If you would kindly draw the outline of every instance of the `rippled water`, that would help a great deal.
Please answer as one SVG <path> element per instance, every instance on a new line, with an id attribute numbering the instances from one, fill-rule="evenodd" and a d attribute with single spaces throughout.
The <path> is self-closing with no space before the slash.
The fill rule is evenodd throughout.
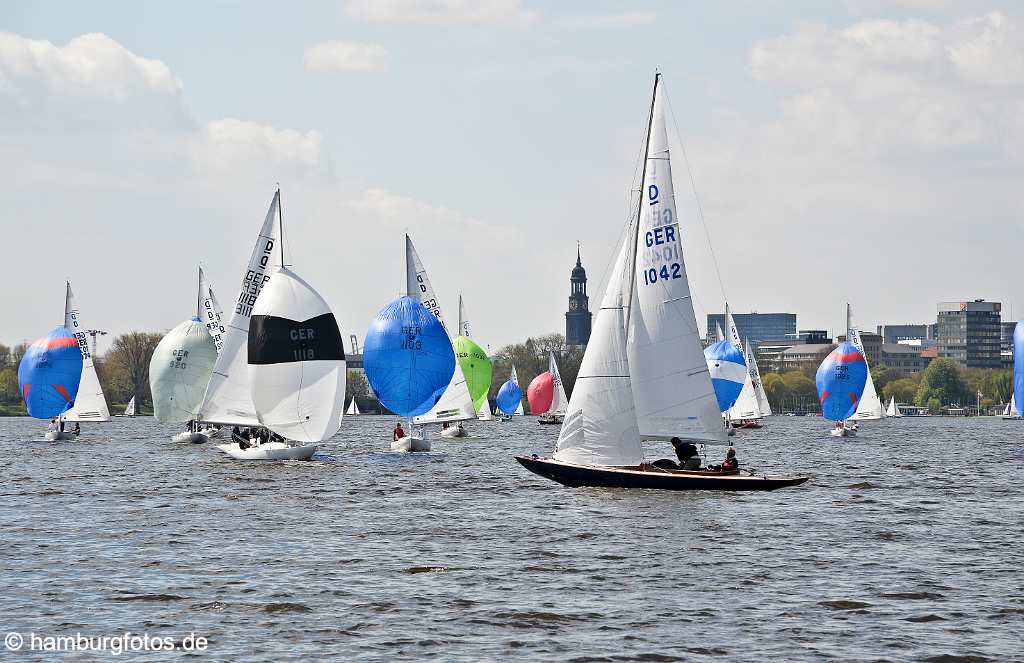
<path id="1" fill-rule="evenodd" d="M 1024 502 L 1020 488 L 1024 423 L 985 419 L 908 418 L 865 425 L 859 439 L 831 440 L 820 418 L 773 418 L 763 431 L 742 431 L 735 440 L 742 464 L 759 469 L 812 475 L 807 485 L 768 493 L 684 493 L 564 488 L 528 473 L 512 460 L 512 453 L 548 451 L 558 430 L 529 420 L 472 425 L 474 438 L 435 442 L 435 451 L 425 455 L 384 453 L 393 418 L 350 417 L 315 462 L 239 463 L 207 447 L 168 442 L 172 429 L 143 417 L 90 426 L 75 443 L 41 443 L 43 422 L 0 418 L 2 554 L 0 558 L 0 622 L 4 633 L 118 635 L 126 631 L 179 639 L 192 631 L 209 639 L 208 660 L 443 658 L 449 660 L 917 660 L 946 661 L 1021 660 L 1024 628 Z M 174 654 L 133 654 L 130 660 L 167 660 Z M 724 449 L 707 452 L 716 463 Z"/>

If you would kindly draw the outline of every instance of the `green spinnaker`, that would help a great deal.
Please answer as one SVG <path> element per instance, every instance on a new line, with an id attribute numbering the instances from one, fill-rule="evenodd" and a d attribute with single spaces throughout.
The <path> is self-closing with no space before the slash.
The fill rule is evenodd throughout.
<path id="1" fill-rule="evenodd" d="M 492 378 L 492 366 L 485 352 L 467 336 L 457 336 L 454 342 L 455 353 L 461 369 L 466 379 L 468 390 L 478 412 L 486 401 Z"/>

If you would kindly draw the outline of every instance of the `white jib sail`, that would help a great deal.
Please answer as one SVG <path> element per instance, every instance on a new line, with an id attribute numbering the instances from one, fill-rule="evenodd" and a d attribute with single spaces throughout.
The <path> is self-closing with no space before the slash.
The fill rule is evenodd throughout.
<path id="1" fill-rule="evenodd" d="M 449 385 L 435 406 L 428 412 L 413 419 L 414 423 L 421 424 L 471 420 L 477 418 L 477 410 L 469 392 L 463 372 L 457 360 L 455 368 Z M 406 260 L 407 296 L 416 298 L 445 325 L 444 320 L 438 300 L 425 269 L 414 247 L 410 237 L 406 234 Z"/>
<path id="2" fill-rule="evenodd" d="M 559 435 L 554 458 L 566 462 L 586 465 L 633 466 L 643 462 L 644 453 L 636 418 L 625 335 L 625 317 L 622 288 L 628 287 L 627 252 L 632 247 L 628 236 L 621 249 L 597 315 Z"/>
<path id="3" fill-rule="evenodd" d="M 667 439 L 674 437 L 700 441 L 725 442 L 726 436 L 703 349 L 692 304 L 681 243 L 680 228 L 675 205 L 669 150 L 660 86 L 656 82 L 652 121 L 647 146 L 647 158 L 640 202 L 639 225 L 636 229 L 627 346 L 638 427 L 643 439 Z"/>
<path id="4" fill-rule="evenodd" d="M 854 420 L 872 420 L 884 418 L 884 409 L 875 388 L 871 374 L 870 366 L 867 366 L 867 378 L 864 390 L 855 412 L 849 419 Z M 847 308 L 847 337 L 866 358 L 866 353 L 857 328 L 852 324 L 852 310 L 848 303 Z"/>
<path id="5" fill-rule="evenodd" d="M 217 359 L 216 346 L 204 323 L 199 318 L 182 322 L 165 335 L 154 350 L 149 367 L 149 378 L 155 418 L 162 423 L 186 422 L 195 419 Z"/>
<path id="6" fill-rule="evenodd" d="M 549 371 L 552 375 L 554 384 L 553 395 L 551 406 L 546 414 L 553 415 L 564 415 L 568 405 L 568 399 L 563 386 L 555 357 L 552 350 L 549 354 Z"/>
<path id="7" fill-rule="evenodd" d="M 224 325 L 222 309 L 213 292 L 212 285 L 208 282 L 200 266 L 199 272 L 200 284 L 199 316 L 205 322 L 207 329 L 214 341 L 218 354 L 222 351 L 226 329 Z"/>
<path id="8" fill-rule="evenodd" d="M 898 417 L 902 416 L 897 405 L 896 406 L 895 397 L 893 396 L 890 401 L 886 410 L 886 417 Z"/>
<path id="9" fill-rule="evenodd" d="M 265 283 L 269 280 L 275 262 L 273 257 L 278 240 L 278 226 L 276 219 L 279 202 L 279 192 L 275 192 L 243 277 L 240 291 L 235 301 L 234 309 L 223 336 L 223 345 L 207 388 L 198 416 L 199 420 L 211 423 L 248 426 L 258 426 L 259 422 L 250 394 L 246 364 L 246 353 L 248 332 L 252 308 Z"/>
<path id="10" fill-rule="evenodd" d="M 525 411 L 522 402 L 521 398 L 518 406 L 512 416 L 525 416 Z M 513 364 L 511 370 L 511 374 L 510 378 L 516 386 L 520 386 L 515 366 Z"/>
<path id="11" fill-rule="evenodd" d="M 66 298 L 64 326 L 74 333 L 83 357 L 83 365 L 79 390 L 73 408 L 62 415 L 65 421 L 109 421 L 110 415 L 104 394 L 95 369 L 94 360 L 88 341 L 87 328 L 82 321 L 80 313 L 75 302 L 69 281 L 66 285 Z"/>
<path id="12" fill-rule="evenodd" d="M 358 407 L 355 397 L 353 397 L 348 408 L 345 413 L 348 416 L 353 416 L 361 414 Z"/>
<path id="13" fill-rule="evenodd" d="M 725 309 L 726 333 L 726 339 L 743 354 L 747 369 L 747 374 L 744 379 L 744 383 L 740 393 L 734 405 L 726 412 L 730 420 L 746 419 L 756 419 L 762 416 L 760 410 L 752 373 L 750 369 L 750 356 L 744 352 L 744 348 L 727 302 Z"/>
<path id="14" fill-rule="evenodd" d="M 334 316 L 324 299 L 303 279 L 287 268 L 279 267 L 262 290 L 252 309 L 247 346 L 247 358 L 250 395 L 260 422 L 271 430 L 288 439 L 311 443 L 325 441 L 337 432 L 341 424 L 347 377 L 346 364 L 340 331 Z"/>
<path id="15" fill-rule="evenodd" d="M 748 372 L 752 381 L 758 403 L 758 408 L 761 417 L 772 416 L 772 411 L 761 378 L 755 355 L 748 340 L 745 347 Z"/>
<path id="16" fill-rule="evenodd" d="M 135 398 L 136 397 L 132 396 L 127 404 L 124 412 L 124 416 L 132 417 L 136 415 L 136 411 Z"/>
<path id="17" fill-rule="evenodd" d="M 487 398 L 482 401 L 480 408 L 477 413 L 477 417 L 482 421 L 489 421 L 494 420 L 489 407 Z"/>

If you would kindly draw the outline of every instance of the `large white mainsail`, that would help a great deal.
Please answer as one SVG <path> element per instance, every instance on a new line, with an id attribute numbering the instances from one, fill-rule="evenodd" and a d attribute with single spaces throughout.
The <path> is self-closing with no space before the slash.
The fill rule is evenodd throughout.
<path id="1" fill-rule="evenodd" d="M 240 291 L 235 303 L 235 307 L 225 331 L 222 348 L 219 354 L 197 418 L 205 422 L 232 425 L 255 426 L 260 425 L 250 393 L 246 359 L 248 333 L 252 308 L 265 283 L 269 280 L 274 262 L 272 258 L 278 239 L 278 226 L 275 222 L 280 196 L 279 190 L 274 196 L 244 274 Z"/>
<path id="2" fill-rule="evenodd" d="M 627 236 L 611 273 L 601 306 L 595 318 L 592 333 L 585 352 L 559 435 L 554 458 L 561 461 L 586 465 L 625 466 L 639 465 L 643 460 L 644 453 L 637 422 L 630 376 L 630 366 L 626 351 L 624 298 L 623 288 L 628 286 L 627 254 L 632 248 L 631 238 Z"/>
<path id="3" fill-rule="evenodd" d="M 645 155 L 645 166 L 636 227 L 630 238 L 632 273 L 624 293 L 629 297 L 627 351 L 639 433 L 645 439 L 666 439 L 677 437 L 693 440 L 725 442 L 726 436 L 703 349 L 692 304 L 681 243 L 680 227 L 676 211 L 663 103 L 658 77 L 656 82 Z"/>
<path id="4" fill-rule="evenodd" d="M 884 418 L 884 409 L 874 386 L 869 364 L 867 370 L 867 378 L 864 390 L 854 415 L 849 418 L 852 420 L 872 420 Z M 853 325 L 851 305 L 847 304 L 847 339 L 854 344 L 857 348 L 866 358 L 867 356 L 857 328 Z"/>
<path id="5" fill-rule="evenodd" d="M 436 404 L 429 412 L 413 418 L 413 422 L 418 424 L 463 421 L 477 418 L 477 411 L 467 385 L 465 377 L 457 360 L 450 384 Z M 406 234 L 406 260 L 407 296 L 420 300 L 421 304 L 433 313 L 444 326 L 444 320 L 438 300 L 425 269 L 413 245 L 410 237 Z"/>
<path id="6" fill-rule="evenodd" d="M 223 321 L 223 313 L 218 301 L 215 296 L 211 285 L 206 278 L 200 266 L 199 270 L 200 290 L 200 315 L 214 341 L 218 355 L 222 351 L 224 338 L 226 331 Z"/>
<path id="7" fill-rule="evenodd" d="M 65 421 L 109 421 L 110 415 L 104 394 L 97 375 L 91 350 L 89 346 L 86 327 L 82 321 L 69 282 L 66 282 L 65 322 L 64 326 L 74 333 L 83 357 L 83 363 L 80 386 L 73 408 L 62 415 Z"/>
<path id="8" fill-rule="evenodd" d="M 568 401 L 553 351 L 549 351 L 549 371 L 553 378 L 553 397 L 552 402 L 548 410 L 545 414 L 550 415 L 564 415 L 568 405 Z"/>

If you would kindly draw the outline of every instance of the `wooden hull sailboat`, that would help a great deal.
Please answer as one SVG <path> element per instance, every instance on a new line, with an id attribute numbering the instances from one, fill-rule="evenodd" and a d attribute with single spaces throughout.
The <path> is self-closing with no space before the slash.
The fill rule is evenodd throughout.
<path id="1" fill-rule="evenodd" d="M 687 490 L 764 491 L 799 485 L 807 481 L 809 477 L 789 477 L 753 474 L 740 472 L 724 473 L 710 470 L 688 471 L 662 469 L 646 463 L 638 466 L 608 467 L 582 465 L 564 462 L 551 458 L 516 456 L 516 460 L 529 471 L 569 487 L 595 487 Z"/>

